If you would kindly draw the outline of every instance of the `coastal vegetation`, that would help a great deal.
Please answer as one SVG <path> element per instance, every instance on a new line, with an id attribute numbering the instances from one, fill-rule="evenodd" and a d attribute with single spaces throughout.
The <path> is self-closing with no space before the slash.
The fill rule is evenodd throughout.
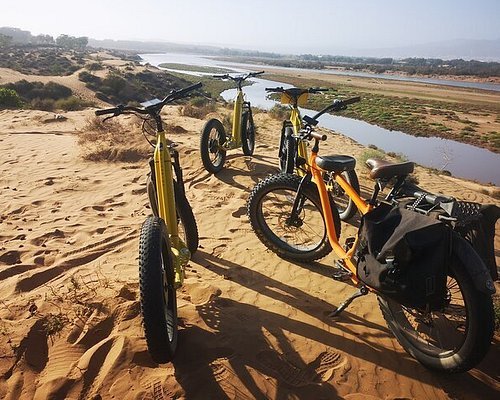
<path id="1" fill-rule="evenodd" d="M 114 104 L 125 104 L 131 102 L 141 102 L 153 97 L 164 98 L 171 90 L 186 86 L 190 83 L 182 78 L 160 71 L 155 72 L 147 70 L 135 73 L 131 72 L 124 72 L 114 69 L 103 78 L 85 71 L 79 72 L 79 78 L 87 87 L 95 92 L 98 99 Z"/>
<path id="2" fill-rule="evenodd" d="M 207 66 L 195 65 L 189 65 L 178 63 L 163 63 L 158 65 L 160 68 L 173 69 L 183 71 L 197 72 L 201 73 L 214 74 L 223 74 L 227 73 L 232 72 L 232 70 L 225 68 Z"/>
<path id="3" fill-rule="evenodd" d="M 282 67 L 317 69 L 330 69 L 335 68 L 349 71 L 364 71 L 376 73 L 401 73 L 409 75 L 442 75 L 482 77 L 480 78 L 500 77 L 500 63 L 458 59 L 446 60 L 435 58 L 409 58 L 397 59 L 388 57 L 384 58 L 366 57 L 356 57 L 306 54 L 293 56 L 276 54 L 271 54 L 255 56 L 231 56 L 233 61 Z"/>
<path id="4" fill-rule="evenodd" d="M 47 83 L 37 82 L 29 82 L 25 80 L 7 84 L 0 87 L 0 109 L 5 108 L 18 108 L 23 107 L 37 109 L 47 111 L 59 110 L 72 111 L 81 109 L 89 104 L 75 96 L 70 88 L 51 81 Z"/>
<path id="5" fill-rule="evenodd" d="M 394 93 L 381 89 L 365 88 L 348 83 L 336 84 L 332 90 L 323 95 L 310 96 L 307 107 L 318 110 L 323 108 L 336 98 L 345 98 L 361 96 L 361 102 L 352 105 L 342 112 L 343 116 L 362 120 L 382 127 L 391 130 L 401 131 L 416 136 L 433 136 L 451 139 L 489 149 L 500 154 L 500 105 L 496 102 L 448 101 L 444 98 L 433 98 L 422 96 L 414 96 L 410 93 Z M 331 83 L 324 80 L 280 75 L 276 74 L 269 77 L 269 79 L 286 83 L 300 87 L 332 87 Z"/>

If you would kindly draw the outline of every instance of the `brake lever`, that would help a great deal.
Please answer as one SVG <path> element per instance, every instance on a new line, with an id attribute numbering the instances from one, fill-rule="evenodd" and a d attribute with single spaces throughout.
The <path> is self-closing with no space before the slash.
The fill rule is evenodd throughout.
<path id="1" fill-rule="evenodd" d="M 112 118 L 117 116 L 117 114 L 116 114 L 109 116 L 103 119 L 102 122 L 103 123 L 104 123 L 108 120 Z"/>

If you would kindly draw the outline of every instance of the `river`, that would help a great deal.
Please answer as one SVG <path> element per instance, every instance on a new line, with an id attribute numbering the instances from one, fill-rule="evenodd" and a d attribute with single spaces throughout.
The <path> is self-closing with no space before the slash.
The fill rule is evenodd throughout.
<path id="1" fill-rule="evenodd" d="M 391 131 L 362 121 L 335 115 L 325 114 L 320 119 L 320 126 L 339 132 L 351 138 L 364 145 L 373 144 L 387 152 L 401 153 L 410 160 L 422 165 L 450 171 L 455 176 L 494 184 L 500 187 L 500 155 L 485 149 L 447 139 L 432 137 L 415 137 L 399 131 Z M 144 61 L 156 66 L 162 63 L 174 63 L 198 66 L 229 67 L 227 63 L 214 60 L 196 55 L 172 54 L 145 54 L 141 55 Z M 281 86 L 290 87 L 288 85 L 263 79 L 252 79 L 254 84 L 244 89 L 247 100 L 255 106 L 265 109 L 270 109 L 276 102 L 267 98 L 265 87 Z M 220 94 L 228 101 L 235 97 L 236 89 L 230 89 Z M 231 64 L 233 69 L 244 71 L 244 66 L 235 66 Z M 302 113 L 312 115 L 313 111 L 302 109 Z M 177 71 L 186 73 L 188 71 Z"/>

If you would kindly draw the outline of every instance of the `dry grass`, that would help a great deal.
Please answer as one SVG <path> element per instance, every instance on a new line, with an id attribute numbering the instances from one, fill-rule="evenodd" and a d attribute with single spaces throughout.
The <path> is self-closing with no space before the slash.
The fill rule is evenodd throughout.
<path id="1" fill-rule="evenodd" d="M 82 157 L 86 160 L 99 162 L 108 161 L 137 162 L 148 158 L 151 152 L 151 148 L 142 135 L 135 122 L 131 123 L 130 126 L 125 126 L 116 120 L 109 120 L 104 122 L 99 118 L 95 117 L 88 120 L 86 125 L 83 129 L 79 136 L 78 143 L 81 147 L 82 151 Z"/>
<path id="2" fill-rule="evenodd" d="M 184 116 L 191 117 L 199 119 L 203 119 L 209 114 L 217 110 L 217 106 L 211 102 L 201 106 L 197 106 L 190 104 L 184 105 L 181 109 L 181 115 Z"/>
<path id="3" fill-rule="evenodd" d="M 279 105 L 281 104 L 275 104 L 268 112 L 268 114 L 274 119 L 281 121 L 289 118 L 290 110 L 287 106 Z"/>

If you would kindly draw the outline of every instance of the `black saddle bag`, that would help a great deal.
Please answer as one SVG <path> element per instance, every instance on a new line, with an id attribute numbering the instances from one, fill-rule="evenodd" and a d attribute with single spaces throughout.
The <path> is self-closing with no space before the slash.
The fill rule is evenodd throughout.
<path id="1" fill-rule="evenodd" d="M 446 287 L 448 267 L 451 250 L 451 231 L 449 227 L 434 218 L 417 213 L 403 208 L 384 203 L 362 217 L 357 248 L 355 254 L 357 261 L 357 275 L 360 280 L 380 293 L 393 299 L 406 306 L 430 311 L 442 309 L 446 303 L 447 291 Z"/>

